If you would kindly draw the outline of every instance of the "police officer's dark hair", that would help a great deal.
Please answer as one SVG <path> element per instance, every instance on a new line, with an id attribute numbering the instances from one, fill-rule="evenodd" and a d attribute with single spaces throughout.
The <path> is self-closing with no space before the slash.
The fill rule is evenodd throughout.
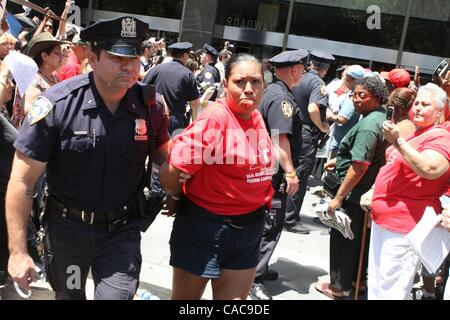
<path id="1" fill-rule="evenodd" d="M 98 47 L 93 46 L 92 45 L 91 50 L 96 56 L 98 60 L 100 58 L 100 54 L 102 50 L 102 49 Z"/>
<path id="2" fill-rule="evenodd" d="M 177 59 L 181 59 L 185 53 L 189 53 L 185 51 L 175 50 L 171 50 L 170 53 L 172 57 L 173 58 Z"/>
<path id="3" fill-rule="evenodd" d="M 238 54 L 232 55 L 232 56 L 226 64 L 225 67 L 225 79 L 228 80 L 232 70 L 235 65 L 246 61 L 253 61 L 259 64 L 261 72 L 262 75 L 263 73 L 262 65 L 260 61 L 260 60 L 255 57 L 252 55 L 244 53 L 240 53 Z"/>
<path id="4" fill-rule="evenodd" d="M 329 63 L 322 61 L 317 60 L 313 58 L 311 58 L 312 68 L 316 70 L 324 70 L 329 68 L 330 67 L 330 63 Z"/>
<path id="5" fill-rule="evenodd" d="M 367 77 L 364 77 L 361 81 L 359 85 L 363 87 L 364 89 L 368 91 L 374 96 L 378 98 L 381 104 L 385 104 L 389 95 L 389 92 L 386 87 L 380 79 L 376 76 L 371 76 Z"/>
<path id="6" fill-rule="evenodd" d="M 33 59 L 39 67 L 40 66 L 41 66 L 43 62 L 41 54 L 44 52 L 48 55 L 50 55 L 54 48 L 60 45 L 58 44 L 51 46 L 47 48 L 46 48 L 38 53 L 37 53 Z"/>

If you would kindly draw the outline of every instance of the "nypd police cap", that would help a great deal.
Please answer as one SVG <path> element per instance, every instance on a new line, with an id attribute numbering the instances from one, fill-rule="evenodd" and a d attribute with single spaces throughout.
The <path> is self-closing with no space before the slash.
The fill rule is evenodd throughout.
<path id="1" fill-rule="evenodd" d="M 308 51 L 307 51 L 303 49 L 296 49 L 298 50 L 285 51 L 273 57 L 268 60 L 274 67 L 278 68 L 285 67 L 298 64 L 305 64 L 306 60 L 308 56 Z"/>
<path id="2" fill-rule="evenodd" d="M 328 63 L 335 61 L 335 57 L 330 54 L 322 52 L 317 50 L 313 50 L 310 54 L 312 59 L 314 60 L 323 62 Z"/>
<path id="3" fill-rule="evenodd" d="M 189 42 L 176 42 L 178 43 L 171 44 L 168 48 L 174 51 L 185 52 L 189 51 L 192 48 L 193 44 Z"/>
<path id="4" fill-rule="evenodd" d="M 92 48 L 98 48 L 103 49 L 114 55 L 128 57 L 135 57 L 141 55 L 141 45 L 149 29 L 148 24 L 134 17 L 128 16 L 123 16 L 117 18 L 105 20 L 100 20 L 80 31 L 80 36 L 82 41 L 88 41 Z"/>
<path id="5" fill-rule="evenodd" d="M 219 53 L 218 52 L 214 47 L 206 43 L 205 43 L 203 47 L 203 50 L 209 54 L 213 55 L 213 56 L 217 57 Z"/>

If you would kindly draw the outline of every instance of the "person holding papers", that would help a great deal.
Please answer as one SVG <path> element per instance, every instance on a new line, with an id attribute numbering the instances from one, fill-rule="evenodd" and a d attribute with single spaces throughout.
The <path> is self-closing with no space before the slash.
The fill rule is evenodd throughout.
<path id="1" fill-rule="evenodd" d="M 410 136 L 405 138 L 400 137 L 397 125 L 390 121 L 384 121 L 383 128 L 385 137 L 392 145 L 386 152 L 386 165 L 382 167 L 375 182 L 371 206 L 372 223 L 369 256 L 368 279 L 368 299 L 407 299 L 411 291 L 415 274 L 420 264 L 418 256 L 405 236 L 414 228 L 421 219 L 427 206 L 431 207 L 439 214 L 442 210 L 439 198 L 447 189 L 450 173 L 450 135 L 448 131 L 436 126 L 445 108 L 447 97 L 446 93 L 435 84 L 429 83 L 419 89 L 417 96 L 412 106 L 413 116 L 412 120 L 416 127 L 416 131 Z"/>

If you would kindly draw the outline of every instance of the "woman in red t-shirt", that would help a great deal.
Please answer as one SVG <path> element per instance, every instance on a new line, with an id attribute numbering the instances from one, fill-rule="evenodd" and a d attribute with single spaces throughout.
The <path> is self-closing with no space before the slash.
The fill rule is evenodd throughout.
<path id="1" fill-rule="evenodd" d="M 383 125 L 385 138 L 394 145 L 386 151 L 386 165 L 381 168 L 376 180 L 371 206 L 373 219 L 369 255 L 368 280 L 368 299 L 407 299 L 411 291 L 415 274 L 419 265 L 419 258 L 405 237 L 419 222 L 427 206 L 433 207 L 436 212 L 441 213 L 439 198 L 446 190 L 450 175 L 450 134 L 445 130 L 436 126 L 444 110 L 447 97 L 444 91 L 434 84 L 430 83 L 420 88 L 412 107 L 413 113 L 413 121 L 417 130 L 410 136 L 405 138 L 400 137 L 398 127 L 387 120 Z"/>
<path id="2" fill-rule="evenodd" d="M 174 223 L 170 241 L 171 255 L 170 263 L 173 267 L 173 278 L 172 299 L 200 299 L 209 280 L 212 279 L 213 299 L 246 299 L 255 275 L 266 210 L 270 203 L 274 192 L 271 186 L 271 178 L 273 173 L 274 155 L 273 147 L 262 117 L 257 108 L 263 95 L 264 85 L 261 63 L 251 55 L 236 55 L 231 58 L 225 68 L 225 77 L 226 99 L 210 104 L 190 126 L 180 135 L 175 138 L 169 161 L 160 169 L 160 180 L 168 196 L 169 206 L 173 207 L 173 201 L 179 202 Z M 180 172 L 192 176 L 183 184 L 179 183 Z"/>

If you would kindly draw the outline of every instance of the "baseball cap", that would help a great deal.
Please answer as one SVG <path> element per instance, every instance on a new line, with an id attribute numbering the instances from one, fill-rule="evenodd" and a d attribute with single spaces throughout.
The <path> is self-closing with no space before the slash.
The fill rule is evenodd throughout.
<path id="1" fill-rule="evenodd" d="M 395 88 L 406 87 L 410 84 L 410 80 L 411 81 L 409 72 L 404 69 L 400 68 L 396 68 L 388 72 L 382 72 L 381 71 L 380 76 L 389 81 L 393 84 Z"/>
<path id="2" fill-rule="evenodd" d="M 365 69 L 362 66 L 358 65 L 352 65 L 348 67 L 346 74 L 352 78 L 356 79 L 360 79 L 364 77 L 366 73 Z"/>

